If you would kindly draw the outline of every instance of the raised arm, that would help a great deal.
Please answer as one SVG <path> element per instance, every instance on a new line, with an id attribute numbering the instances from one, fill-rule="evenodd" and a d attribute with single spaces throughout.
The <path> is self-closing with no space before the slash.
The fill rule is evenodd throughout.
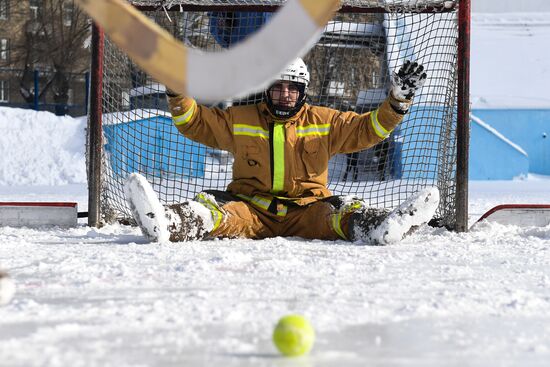
<path id="1" fill-rule="evenodd" d="M 168 89 L 166 92 L 169 107 L 172 117 L 173 123 L 180 132 L 191 140 L 201 143 L 210 147 L 224 150 L 232 152 L 233 148 L 232 123 L 231 112 L 215 107 L 208 107 L 197 104 L 193 98 L 177 94 Z"/>
<path id="2" fill-rule="evenodd" d="M 375 110 L 362 114 L 358 114 L 354 112 L 345 112 L 336 114 L 332 120 L 331 145 L 331 154 L 346 153 L 367 149 L 388 137 L 395 128 L 401 121 L 410 108 L 415 93 L 425 82 L 427 75 L 424 71 L 424 67 L 416 62 L 412 62 L 407 60 L 399 70 L 393 73 L 392 84 L 389 95 L 383 103 Z"/>

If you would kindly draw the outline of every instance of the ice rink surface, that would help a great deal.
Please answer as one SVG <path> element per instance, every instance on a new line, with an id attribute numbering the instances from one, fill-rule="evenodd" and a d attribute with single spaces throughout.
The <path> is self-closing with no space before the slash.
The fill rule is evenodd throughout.
<path id="1" fill-rule="evenodd" d="M 265 240 L 223 240 L 173 244 L 147 244 L 136 228 L 116 225 L 94 230 L 82 223 L 76 229 L 50 229 L 0 228 L 0 265 L 10 272 L 18 287 L 12 303 L 0 309 L 0 366 L 403 366 L 544 366 L 550 358 L 550 227 L 529 228 L 483 223 L 474 226 L 468 234 L 424 227 L 397 245 L 384 247 L 357 246 L 349 243 L 277 238 Z M 550 178 L 531 176 L 523 181 L 470 182 L 470 218 L 473 223 L 486 209 L 501 203 L 548 203 L 550 199 Z M 272 330 L 279 317 L 289 313 L 301 313 L 309 318 L 317 331 L 317 341 L 310 357 L 295 359 L 280 358 L 270 340 Z M 26 186 L 1 190 L 0 201 L 23 200 L 76 200 L 84 208 L 87 202 L 85 184 L 55 187 Z"/>

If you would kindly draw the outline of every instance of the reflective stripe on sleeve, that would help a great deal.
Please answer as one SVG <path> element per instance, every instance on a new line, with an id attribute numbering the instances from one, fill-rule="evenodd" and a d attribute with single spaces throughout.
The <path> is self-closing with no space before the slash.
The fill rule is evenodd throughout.
<path id="1" fill-rule="evenodd" d="M 385 139 L 391 132 L 391 130 L 389 131 L 384 128 L 380 123 L 378 120 L 378 109 L 377 109 L 371 113 L 370 116 L 371 123 L 376 134 L 378 136 L 383 139 Z"/>
<path id="2" fill-rule="evenodd" d="M 268 139 L 269 137 L 269 132 L 266 130 L 258 126 L 242 124 L 234 124 L 233 127 L 233 134 L 236 135 L 250 136 L 255 137 L 259 137 L 264 139 Z"/>
<path id="3" fill-rule="evenodd" d="M 182 115 L 177 116 L 173 116 L 173 121 L 176 126 L 184 125 L 190 121 L 195 111 L 196 104 L 195 100 L 190 108 Z"/>

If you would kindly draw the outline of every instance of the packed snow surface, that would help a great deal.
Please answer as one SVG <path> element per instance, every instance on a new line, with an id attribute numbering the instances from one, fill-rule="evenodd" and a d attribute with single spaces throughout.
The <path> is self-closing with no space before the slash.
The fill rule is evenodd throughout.
<path id="1" fill-rule="evenodd" d="M 478 223 L 467 233 L 456 233 L 425 226 L 398 244 L 378 247 L 358 246 L 342 241 L 308 241 L 296 238 L 276 238 L 265 240 L 223 240 L 183 243 L 148 243 L 137 228 L 113 224 L 97 230 L 81 222 L 76 229 L 0 228 L 0 267 L 8 271 L 18 288 L 12 302 L 0 308 L 0 366 L 399 366 L 546 366 L 550 357 L 550 227 L 521 227 Z M 10 132 L 0 137 L 1 145 L 11 144 L 10 162 L 3 157 L 0 170 L 12 176 L 1 178 L 0 201 L 78 201 L 80 210 L 86 210 L 87 203 L 83 148 L 74 142 L 81 142 L 84 124 L 79 120 L 59 119 L 47 114 L 27 116 L 33 112 L 0 109 L 1 116 L 10 116 Z M 520 180 L 501 182 L 470 182 L 470 221 L 472 225 L 487 209 L 502 203 L 550 203 L 550 177 L 530 176 Z M 316 330 L 317 340 L 310 356 L 294 359 L 280 357 L 271 342 L 272 329 L 280 317 L 290 313 L 306 315 Z M 64 145 L 47 137 L 36 139 L 42 128 L 22 131 L 37 116 L 52 136 L 67 134 Z M 40 151 L 32 163 L 36 170 L 30 170 L 28 149 Z M 6 136 L 19 138 L 17 145 L 5 140 Z"/>

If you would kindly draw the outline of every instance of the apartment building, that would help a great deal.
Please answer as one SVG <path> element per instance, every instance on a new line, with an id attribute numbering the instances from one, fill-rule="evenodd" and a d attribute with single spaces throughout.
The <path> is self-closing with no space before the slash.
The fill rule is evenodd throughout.
<path id="1" fill-rule="evenodd" d="M 89 20 L 76 6 L 72 0 L 0 0 L 0 106 L 8 106 L 48 110 L 59 114 L 68 113 L 76 115 L 85 113 L 86 95 L 86 73 L 89 69 L 89 49 L 84 41 L 89 37 Z M 83 36 L 83 29 L 88 34 Z"/>

